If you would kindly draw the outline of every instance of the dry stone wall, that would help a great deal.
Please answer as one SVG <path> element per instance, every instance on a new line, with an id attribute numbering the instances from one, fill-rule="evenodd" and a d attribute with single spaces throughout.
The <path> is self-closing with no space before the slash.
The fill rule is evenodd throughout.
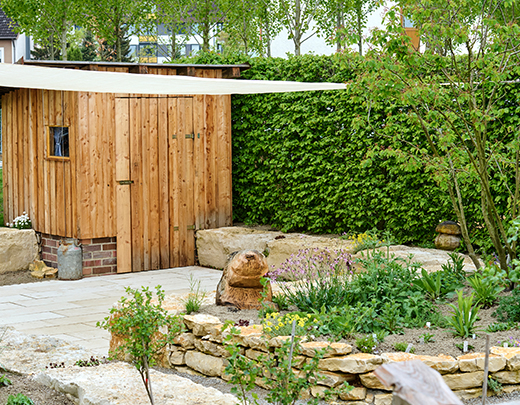
<path id="1" fill-rule="evenodd" d="M 474 353 L 460 356 L 456 358 L 444 355 L 431 356 L 402 353 L 385 353 L 378 355 L 360 353 L 352 354 L 352 347 L 344 343 L 314 342 L 304 342 L 299 356 L 294 359 L 294 366 L 296 370 L 320 349 L 328 348 L 325 357 L 319 361 L 321 379 L 316 387 L 311 390 L 310 395 L 317 396 L 328 387 L 336 387 L 346 381 L 355 387 L 350 393 L 341 395 L 339 399 L 350 405 L 373 404 L 379 405 L 392 404 L 391 388 L 381 384 L 372 371 L 384 363 L 414 360 L 420 360 L 440 373 L 446 383 L 460 398 L 467 399 L 481 396 L 484 371 L 484 353 Z M 163 366 L 187 373 L 221 378 L 227 381 L 228 377 L 224 372 L 229 354 L 223 346 L 224 336 L 221 330 L 223 325 L 218 318 L 208 315 L 185 315 L 184 320 L 187 330 L 175 339 L 175 344 L 168 347 L 166 356 L 162 356 Z M 512 348 L 492 347 L 489 364 L 490 376 L 502 384 L 505 392 L 520 391 L 520 348 Z M 262 334 L 262 328 L 259 324 L 246 327 L 239 327 L 240 334 L 234 338 L 248 358 L 255 359 L 267 350 L 266 339 Z M 276 337 L 268 341 L 269 348 L 280 347 L 288 337 Z M 113 335 L 109 350 L 114 350 L 120 343 L 120 338 Z"/>

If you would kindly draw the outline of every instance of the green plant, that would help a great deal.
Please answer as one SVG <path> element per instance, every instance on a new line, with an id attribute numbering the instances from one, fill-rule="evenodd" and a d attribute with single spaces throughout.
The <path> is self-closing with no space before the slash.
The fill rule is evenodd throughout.
<path id="1" fill-rule="evenodd" d="M 503 389 L 502 384 L 501 384 L 496 380 L 490 376 L 489 375 L 487 386 L 488 384 L 488 388 L 496 394 L 500 393 Z"/>
<path id="2" fill-rule="evenodd" d="M 509 330 L 513 329 L 517 329 L 519 327 L 517 323 L 513 322 L 503 322 L 499 323 L 490 323 L 486 329 L 486 332 L 490 333 Z"/>
<path id="3" fill-rule="evenodd" d="M 480 304 L 485 308 L 491 307 L 498 297 L 498 295 L 505 289 L 492 280 L 486 279 L 479 273 L 475 273 L 473 276 L 468 278 L 468 282 L 474 290 L 476 298 L 475 303 Z"/>
<path id="4" fill-rule="evenodd" d="M 12 383 L 5 375 L 1 375 L 0 378 L 0 387 L 3 386 L 7 386 L 12 384 Z"/>
<path id="5" fill-rule="evenodd" d="M 431 275 L 424 269 L 421 270 L 422 278 L 414 281 L 414 282 L 425 294 L 428 298 L 434 301 L 440 298 L 444 295 L 442 291 L 442 272 L 437 272 Z"/>
<path id="6" fill-rule="evenodd" d="M 363 353 L 372 353 L 376 352 L 377 348 L 377 344 L 379 343 L 375 334 L 370 334 L 366 336 L 356 339 L 356 347 Z"/>
<path id="7" fill-rule="evenodd" d="M 455 346 L 460 350 L 463 352 L 464 352 L 464 344 L 462 343 L 456 343 Z M 469 344 L 467 346 L 467 350 L 470 351 L 474 349 L 474 346 Z"/>
<path id="8" fill-rule="evenodd" d="M 139 290 L 127 287 L 126 292 L 131 298 L 122 297 L 117 306 L 110 309 L 110 316 L 106 317 L 103 322 L 98 322 L 97 326 L 123 338 L 123 342 L 112 355 L 124 355 L 129 354 L 132 358 L 132 362 L 140 374 L 150 401 L 152 405 L 154 404 L 149 368 L 155 364 L 155 356 L 159 354 L 168 343 L 173 343 L 173 339 L 182 329 L 182 323 L 179 317 L 169 315 L 162 305 L 165 295 L 160 286 L 156 286 L 157 303 L 152 302 L 153 292 L 147 287 L 143 287 Z M 168 331 L 164 334 L 160 332 L 164 327 Z"/>
<path id="9" fill-rule="evenodd" d="M 457 306 L 450 304 L 449 306 L 453 309 L 451 317 L 447 317 L 448 328 L 451 329 L 456 336 L 467 337 L 475 333 L 477 329 L 475 324 L 478 318 L 478 312 L 481 306 L 473 305 L 474 294 L 467 297 L 463 297 L 463 292 L 458 290 L 457 295 L 458 295 Z"/>
<path id="10" fill-rule="evenodd" d="M 396 351 L 405 352 L 406 352 L 407 349 L 409 345 L 407 342 L 399 342 L 394 344 L 394 348 Z M 415 351 L 415 347 L 412 346 L 408 352 L 413 354 Z"/>
<path id="11" fill-rule="evenodd" d="M 200 286 L 201 282 L 200 280 L 195 280 L 192 273 L 189 277 L 189 289 L 190 291 L 188 295 L 182 302 L 185 307 L 186 313 L 189 314 L 199 311 L 200 307 L 202 304 L 206 296 L 206 292 L 202 290 Z"/>
<path id="12" fill-rule="evenodd" d="M 283 311 L 284 310 L 288 310 L 290 305 L 289 301 L 286 295 L 282 293 L 283 294 L 277 294 L 272 296 L 272 302 L 277 305 L 279 310 Z"/>
<path id="13" fill-rule="evenodd" d="M 434 335 L 435 334 L 425 333 L 419 336 L 420 340 L 422 338 L 424 343 L 426 343 L 435 342 Z"/>
<path id="14" fill-rule="evenodd" d="M 396 244 L 392 235 L 389 231 L 385 232 L 383 237 L 378 236 L 378 231 L 375 229 L 365 231 L 364 233 L 345 235 L 340 236 L 342 239 L 346 239 L 353 242 L 353 248 L 355 253 L 360 251 L 370 249 L 374 249 L 383 246 L 388 246 Z"/>
<path id="15" fill-rule="evenodd" d="M 500 297 L 498 306 L 496 310 L 492 315 L 497 317 L 498 321 L 503 322 L 520 322 L 520 288 L 515 288 L 510 295 L 506 296 Z"/>
<path id="16" fill-rule="evenodd" d="M 258 404 L 256 394 L 248 395 L 255 385 L 255 381 L 261 377 L 264 386 L 268 389 L 267 401 L 272 404 L 283 405 L 293 405 L 300 398 L 301 394 L 317 384 L 320 379 L 318 372 L 318 366 L 319 360 L 324 357 L 325 351 L 319 351 L 310 360 L 298 366 L 300 372 L 294 373 L 293 366 L 296 358 L 301 352 L 301 347 L 299 343 L 299 338 L 292 335 L 292 339 L 286 340 L 279 348 L 270 349 L 267 339 L 265 343 L 268 349 L 267 353 L 261 355 L 255 360 L 250 359 L 241 354 L 241 350 L 237 343 L 233 341 L 234 336 L 238 331 L 232 327 L 225 339 L 226 349 L 230 354 L 225 372 L 229 377 L 229 382 L 234 385 L 232 392 L 237 395 L 242 404 L 246 405 L 251 403 Z M 332 389 L 326 390 L 323 399 L 328 399 L 331 395 L 340 391 L 347 392 L 352 389 L 347 383 L 338 389 Z M 310 398 L 308 404 L 317 404 L 320 398 Z M 227 328 L 226 324 L 223 329 Z"/>
<path id="17" fill-rule="evenodd" d="M 277 336 L 287 336 L 291 334 L 293 321 L 295 321 L 296 333 L 297 336 L 303 336 L 307 335 L 314 330 L 314 326 L 318 322 L 317 319 L 312 320 L 310 315 L 304 315 L 300 313 L 289 313 L 281 316 L 278 312 L 275 312 L 266 314 L 266 315 L 262 322 L 264 333 L 270 337 Z"/>
<path id="18" fill-rule="evenodd" d="M 16 396 L 10 395 L 9 396 L 6 405 L 34 405 L 34 403 L 31 399 L 20 393 L 19 392 Z"/>

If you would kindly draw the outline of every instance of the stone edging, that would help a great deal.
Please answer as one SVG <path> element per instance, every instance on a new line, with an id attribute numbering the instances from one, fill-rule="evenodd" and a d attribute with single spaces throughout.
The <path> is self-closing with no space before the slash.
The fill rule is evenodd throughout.
<path id="1" fill-rule="evenodd" d="M 301 344 L 303 353 L 295 366 L 296 370 L 305 361 L 305 357 L 312 357 L 317 349 L 329 348 L 327 355 L 319 362 L 320 374 L 324 377 L 312 391 L 312 395 L 316 396 L 329 387 L 334 387 L 346 381 L 355 386 L 354 390 L 339 398 L 351 405 L 360 405 L 370 403 L 380 405 L 391 404 L 391 389 L 382 385 L 372 372 L 383 363 L 411 360 L 420 360 L 440 373 L 449 387 L 461 398 L 466 399 L 481 396 L 484 371 L 484 353 L 476 353 L 464 355 L 455 358 L 445 355 L 433 356 L 417 355 L 399 352 L 376 355 L 362 353 L 352 354 L 352 347 L 346 343 L 306 342 Z M 208 315 L 199 314 L 183 316 L 187 331 L 175 338 L 175 344 L 168 347 L 167 354 L 160 359 L 161 366 L 192 374 L 199 374 L 226 379 L 224 371 L 228 354 L 222 344 L 224 337 L 221 331 L 223 325 L 218 318 Z M 492 347 L 489 362 L 489 375 L 503 385 L 503 392 L 510 392 L 520 390 L 520 348 Z M 260 325 L 254 325 L 246 327 L 238 327 L 240 334 L 234 338 L 248 358 L 254 359 L 267 350 Z M 275 337 L 268 342 L 271 347 L 280 347 L 282 342 L 289 337 Z M 120 338 L 113 335 L 110 344 L 111 351 L 120 345 Z"/>

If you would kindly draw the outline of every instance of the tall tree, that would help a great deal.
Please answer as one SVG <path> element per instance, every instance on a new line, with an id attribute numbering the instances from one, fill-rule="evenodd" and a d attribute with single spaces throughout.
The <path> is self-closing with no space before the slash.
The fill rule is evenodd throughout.
<path id="1" fill-rule="evenodd" d="M 182 48 L 187 42 L 189 38 L 188 31 L 186 27 L 186 16 L 188 16 L 189 4 L 188 0 L 156 0 L 156 12 L 155 14 L 157 23 L 153 28 L 158 40 L 158 46 L 168 48 L 168 55 L 167 59 L 171 60 L 178 59 L 182 53 Z M 161 35 L 166 33 L 168 37 L 168 41 L 164 42 Z M 160 32 L 160 27 L 164 28 L 164 32 Z"/>
<path id="2" fill-rule="evenodd" d="M 322 3 L 318 0 L 278 0 L 278 6 L 277 15 L 282 25 L 289 32 L 289 39 L 293 39 L 295 55 L 301 55 L 301 45 L 306 41 L 317 33 L 315 23 L 317 17 L 321 11 L 320 4 Z"/>
<path id="3" fill-rule="evenodd" d="M 260 33 L 260 38 L 262 45 L 262 50 L 261 54 L 271 58 L 271 45 L 274 38 L 278 35 L 281 30 L 281 26 L 280 19 L 277 18 L 276 11 L 276 0 L 258 0 L 257 16 Z"/>
<path id="4" fill-rule="evenodd" d="M 506 0 L 462 0 L 455 2 L 448 0 L 404 0 L 389 12 L 390 22 L 386 30 L 374 32 L 374 45 L 381 49 L 370 56 L 363 84 L 366 88 L 367 105 L 373 105 L 384 100 L 395 99 L 408 114 L 409 125 L 417 125 L 425 137 L 417 146 L 417 155 L 431 167 L 449 196 L 461 227 L 465 245 L 478 268 L 479 266 L 472 244 L 469 226 L 466 221 L 467 207 L 461 184 L 470 184 L 472 190 L 480 196 L 483 222 L 479 226 L 485 228 L 504 271 L 509 274 L 511 282 L 519 282 L 520 268 L 517 259 L 517 240 L 520 234 L 520 120 L 513 114 L 518 103 L 508 97 L 507 87 L 517 83 L 520 67 L 520 27 L 513 13 L 506 12 L 513 2 Z M 433 49 L 447 46 L 446 57 L 430 50 L 423 53 L 412 50 L 401 26 L 401 9 L 418 29 L 422 39 L 431 43 Z M 375 131 L 392 131 L 392 117 L 388 117 L 386 128 L 374 128 Z M 509 208 L 505 211 L 499 209 L 499 202 L 505 199 Z"/>
<path id="5" fill-rule="evenodd" d="M 153 10 L 153 4 L 147 0 L 86 0 L 82 2 L 82 25 L 93 32 L 100 40 L 100 42 L 104 42 L 107 49 L 113 49 L 115 52 L 114 60 L 120 62 L 126 58 L 123 49 L 123 43 L 127 35 L 137 35 L 147 28 L 144 27 L 153 22 L 149 17 Z"/>
<path id="6" fill-rule="evenodd" d="M 368 16 L 372 13 L 381 2 L 381 0 L 326 0 L 323 4 L 322 13 L 318 14 L 317 21 L 320 31 L 325 36 L 325 40 L 330 44 L 335 44 L 338 51 L 342 50 L 345 46 L 354 45 L 358 45 L 358 51 L 362 56 L 363 52 L 363 32 L 367 25 Z"/>
<path id="7" fill-rule="evenodd" d="M 35 41 L 42 47 L 48 49 L 49 59 L 56 59 L 58 55 L 55 44 L 58 42 L 63 60 L 67 60 L 67 35 L 72 23 L 77 17 L 79 2 L 78 0 L 0 0 L 0 4 L 6 15 L 18 24 L 14 28 L 19 31 L 32 36 Z"/>

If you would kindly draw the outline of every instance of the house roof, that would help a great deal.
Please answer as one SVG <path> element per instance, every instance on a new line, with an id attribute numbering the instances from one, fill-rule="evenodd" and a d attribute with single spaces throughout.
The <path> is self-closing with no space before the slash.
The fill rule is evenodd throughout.
<path id="1" fill-rule="evenodd" d="M 16 39 L 19 35 L 11 28 L 13 24 L 12 20 L 6 16 L 2 9 L 0 7 L 0 39 Z"/>
<path id="2" fill-rule="evenodd" d="M 23 88 L 86 92 L 138 94 L 177 95 L 216 95 L 270 93 L 345 89 L 346 85 L 342 83 L 318 83 L 258 80 L 236 80 L 175 75 L 140 74 L 85 70 L 76 68 L 66 69 L 15 64 L 0 64 L 0 93 L 9 91 L 15 88 Z"/>

